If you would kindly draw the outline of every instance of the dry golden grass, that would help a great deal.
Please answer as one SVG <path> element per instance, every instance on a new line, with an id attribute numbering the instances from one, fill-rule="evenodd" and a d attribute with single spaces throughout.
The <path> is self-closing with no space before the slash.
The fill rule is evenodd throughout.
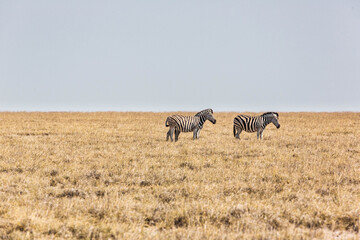
<path id="1" fill-rule="evenodd" d="M 97 239 L 311 239 L 359 239 L 360 189 L 360 113 L 280 113 L 280 130 L 271 125 L 264 130 L 264 140 L 258 141 L 255 133 L 242 133 L 240 142 L 232 136 L 232 122 L 237 113 L 214 113 L 217 124 L 206 123 L 198 141 L 192 141 L 192 133 L 181 133 L 177 143 L 165 142 L 167 129 L 164 125 L 166 117 L 173 113 L 0 113 L 0 239 L 53 239 L 74 238 Z"/>

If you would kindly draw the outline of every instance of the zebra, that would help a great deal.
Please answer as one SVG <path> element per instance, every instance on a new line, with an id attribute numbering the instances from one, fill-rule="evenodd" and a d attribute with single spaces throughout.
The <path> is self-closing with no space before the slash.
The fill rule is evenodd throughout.
<path id="1" fill-rule="evenodd" d="M 259 116 L 255 116 L 239 115 L 234 118 L 233 133 L 235 138 L 240 139 L 240 134 L 243 130 L 247 132 L 257 132 L 257 139 L 262 139 L 263 135 L 263 132 L 265 128 L 269 123 L 273 123 L 277 128 L 280 128 L 280 125 L 278 121 L 279 115 L 277 112 L 267 112 Z"/>
<path id="2" fill-rule="evenodd" d="M 175 130 L 175 142 L 179 140 L 178 139 L 180 132 L 193 132 L 193 138 L 194 140 L 199 138 L 200 132 L 206 120 L 208 120 L 214 124 L 216 123 L 216 119 L 213 116 L 213 110 L 211 109 L 206 109 L 199 112 L 194 116 L 170 115 L 172 116 L 167 117 L 165 124 L 166 127 L 170 127 L 169 131 L 167 133 L 166 141 L 168 141 L 170 136 L 171 141 L 173 141 L 173 134 Z"/>

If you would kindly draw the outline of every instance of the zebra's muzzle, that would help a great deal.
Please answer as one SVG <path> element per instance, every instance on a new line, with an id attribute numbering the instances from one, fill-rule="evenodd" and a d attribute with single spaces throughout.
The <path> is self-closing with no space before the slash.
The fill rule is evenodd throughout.
<path id="1" fill-rule="evenodd" d="M 280 123 L 277 127 L 278 130 L 280 127 Z"/>
<path id="2" fill-rule="evenodd" d="M 215 119 L 211 122 L 214 124 L 216 124 L 216 120 Z"/>

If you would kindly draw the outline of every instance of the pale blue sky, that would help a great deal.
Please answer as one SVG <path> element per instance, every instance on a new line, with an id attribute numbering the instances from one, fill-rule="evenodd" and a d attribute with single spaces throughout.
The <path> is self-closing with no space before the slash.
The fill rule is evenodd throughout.
<path id="1" fill-rule="evenodd" d="M 360 1 L 352 0 L 247 1 L 100 1 L 78 0 L 50 1 L 46 0 L 18 1 L 0 0 L 0 111 L 108 111 L 195 111 L 210 107 L 218 111 L 360 111 Z"/>

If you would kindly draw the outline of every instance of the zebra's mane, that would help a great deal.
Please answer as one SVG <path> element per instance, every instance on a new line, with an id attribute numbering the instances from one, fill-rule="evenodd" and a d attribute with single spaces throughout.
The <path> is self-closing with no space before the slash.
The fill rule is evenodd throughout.
<path id="1" fill-rule="evenodd" d="M 272 114 L 270 115 L 274 114 L 278 116 L 277 117 L 280 115 L 276 112 L 267 112 L 261 115 L 262 116 L 269 115 Z"/>
<path id="2" fill-rule="evenodd" d="M 213 114 L 213 110 L 209 108 L 210 109 L 207 109 L 203 110 L 199 112 L 194 116 L 199 116 L 206 112 L 211 112 L 209 113 Z"/>

